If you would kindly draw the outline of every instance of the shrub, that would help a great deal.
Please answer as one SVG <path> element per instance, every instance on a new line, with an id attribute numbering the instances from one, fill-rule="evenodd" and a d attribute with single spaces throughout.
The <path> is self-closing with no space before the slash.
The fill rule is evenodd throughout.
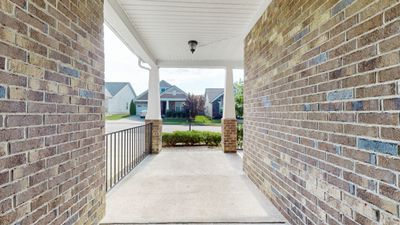
<path id="1" fill-rule="evenodd" d="M 176 131 L 172 133 L 163 133 L 162 136 L 163 145 L 166 146 L 175 146 L 180 145 L 189 146 L 198 145 L 217 146 L 220 144 L 221 140 L 221 134 L 217 132 L 201 131 Z"/>
<path id="2" fill-rule="evenodd" d="M 243 123 L 241 122 L 242 123 L 238 123 L 237 126 L 237 144 L 239 149 L 242 149 L 243 147 Z"/>
<path id="3" fill-rule="evenodd" d="M 176 113 L 176 117 L 179 118 L 186 118 L 186 116 L 185 112 L 179 111 L 177 112 Z"/>
<path id="4" fill-rule="evenodd" d="M 202 133 L 204 134 L 203 135 L 204 141 L 207 146 L 218 146 L 221 142 L 221 134 L 217 132 L 210 132 L 206 131 Z"/>
<path id="5" fill-rule="evenodd" d="M 172 111 L 171 115 L 173 118 L 177 118 L 177 112 L 176 111 Z"/>
<path id="6" fill-rule="evenodd" d="M 196 144 L 201 144 L 203 141 L 202 135 L 200 131 L 175 131 L 174 134 L 176 138 L 177 143 L 183 143 L 183 144 L 192 146 Z"/>
<path id="7" fill-rule="evenodd" d="M 133 100 L 132 100 L 130 104 L 130 115 L 136 115 L 136 105 Z"/>
<path id="8" fill-rule="evenodd" d="M 183 117 L 183 113 L 181 112 L 176 112 L 176 117 L 178 118 L 182 118 Z"/>
<path id="9" fill-rule="evenodd" d="M 176 141 L 175 137 L 173 133 L 163 133 L 162 136 L 162 140 L 164 145 L 167 146 L 175 146 L 177 144 Z"/>
<path id="10" fill-rule="evenodd" d="M 205 116 L 198 115 L 195 117 L 195 121 L 193 122 L 200 124 L 207 124 L 212 122 L 213 121 L 209 118 Z"/>
<path id="11" fill-rule="evenodd" d="M 172 110 L 168 110 L 167 112 L 166 110 L 166 117 L 169 118 L 173 117 L 172 114 L 173 116 L 173 111 Z"/>

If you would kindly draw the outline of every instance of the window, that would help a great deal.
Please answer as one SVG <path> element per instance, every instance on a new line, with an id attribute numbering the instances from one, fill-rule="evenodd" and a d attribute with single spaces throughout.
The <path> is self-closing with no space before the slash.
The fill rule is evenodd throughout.
<path id="1" fill-rule="evenodd" d="M 126 103 L 126 110 L 130 109 L 129 108 L 129 103 Z"/>

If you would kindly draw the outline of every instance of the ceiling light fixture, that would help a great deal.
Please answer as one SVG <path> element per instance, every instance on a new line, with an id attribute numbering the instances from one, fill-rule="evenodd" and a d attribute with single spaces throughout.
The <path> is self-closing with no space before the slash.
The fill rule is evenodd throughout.
<path id="1" fill-rule="evenodd" d="M 188 43 L 188 44 L 190 48 L 191 53 L 192 53 L 193 55 L 196 50 L 198 43 L 196 40 L 190 40 Z"/>

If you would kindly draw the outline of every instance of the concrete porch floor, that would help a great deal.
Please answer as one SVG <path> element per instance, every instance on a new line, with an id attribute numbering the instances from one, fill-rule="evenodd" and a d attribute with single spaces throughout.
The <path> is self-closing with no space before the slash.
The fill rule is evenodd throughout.
<path id="1" fill-rule="evenodd" d="M 138 167 L 107 194 L 106 209 L 106 215 L 100 224 L 188 224 L 192 223 L 203 224 L 223 223 L 227 224 L 238 223 L 247 224 L 251 223 L 264 224 L 284 224 L 285 220 L 275 207 L 263 195 L 245 175 L 242 170 L 242 158 L 237 154 L 225 154 L 221 151 L 204 148 L 180 148 L 176 149 L 163 150 L 159 155 L 148 156 Z"/>

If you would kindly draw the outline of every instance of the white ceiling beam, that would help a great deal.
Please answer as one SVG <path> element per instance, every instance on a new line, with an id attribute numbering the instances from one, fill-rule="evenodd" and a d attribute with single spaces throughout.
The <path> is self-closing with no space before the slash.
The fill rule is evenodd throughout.
<path id="1" fill-rule="evenodd" d="M 104 19 L 106 24 L 135 55 L 140 58 L 145 62 L 152 66 L 156 65 L 156 60 L 144 43 L 140 37 L 139 33 L 136 30 L 129 19 L 126 15 L 124 11 L 118 3 L 118 1 L 112 0 L 105 0 L 104 5 Z"/>
<path id="2" fill-rule="evenodd" d="M 161 60 L 157 62 L 157 65 L 161 68 L 222 68 L 231 67 L 234 69 L 243 69 L 243 61 L 237 60 L 239 61 L 233 61 L 213 60 L 203 60 L 183 61 L 174 61 L 172 60 L 164 61 Z"/>

